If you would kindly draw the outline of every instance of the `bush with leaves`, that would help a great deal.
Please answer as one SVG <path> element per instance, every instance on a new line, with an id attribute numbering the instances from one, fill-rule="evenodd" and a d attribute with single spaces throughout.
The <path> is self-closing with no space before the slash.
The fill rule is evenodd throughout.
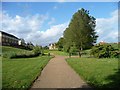
<path id="1" fill-rule="evenodd" d="M 73 55 L 78 55 L 79 49 L 78 51 L 77 47 L 74 45 L 70 47 L 69 53 Z"/>
<path id="2" fill-rule="evenodd" d="M 33 52 L 36 54 L 34 55 L 38 55 L 42 53 L 42 47 L 36 45 L 33 49 Z"/>
<path id="3" fill-rule="evenodd" d="M 118 58 L 119 56 L 119 52 L 116 51 L 111 45 L 107 44 L 101 44 L 103 45 L 98 44 L 100 45 L 96 45 L 92 47 L 91 54 L 92 55 L 95 57 L 100 58 Z"/>

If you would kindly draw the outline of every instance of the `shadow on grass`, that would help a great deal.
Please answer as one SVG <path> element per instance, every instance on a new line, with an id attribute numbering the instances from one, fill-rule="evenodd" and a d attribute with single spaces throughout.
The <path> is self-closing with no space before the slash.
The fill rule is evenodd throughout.
<path id="1" fill-rule="evenodd" d="M 120 69 L 117 69 L 115 73 L 116 74 L 111 75 L 106 78 L 106 80 L 111 80 L 111 82 L 103 87 L 110 88 L 116 88 L 120 89 Z"/>
<path id="2" fill-rule="evenodd" d="M 107 79 L 105 80 L 109 80 L 111 82 L 102 86 L 96 87 L 95 86 L 95 90 L 108 90 L 106 89 L 112 90 L 110 89 L 115 90 L 120 90 L 120 69 L 116 69 L 116 72 L 113 74 L 105 78 Z"/>

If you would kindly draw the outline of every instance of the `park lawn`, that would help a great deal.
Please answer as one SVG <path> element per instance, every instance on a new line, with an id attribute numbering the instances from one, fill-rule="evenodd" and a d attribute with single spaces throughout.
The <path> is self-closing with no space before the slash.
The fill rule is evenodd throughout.
<path id="1" fill-rule="evenodd" d="M 69 54 L 65 52 L 55 50 L 54 52 L 54 50 L 50 50 L 49 52 L 55 54 L 55 55 L 68 56 Z"/>
<path id="2" fill-rule="evenodd" d="M 96 88 L 116 88 L 116 87 L 118 88 L 120 84 L 120 71 L 118 71 L 118 59 L 113 59 L 115 58 L 109 59 L 105 59 L 89 58 L 69 58 L 66 60 L 71 67 L 83 78 L 83 81 L 84 79 L 87 83 Z"/>
<path id="3" fill-rule="evenodd" d="M 38 74 L 39 76 L 42 70 L 48 62 L 52 57 L 50 56 L 37 56 L 39 57 L 29 58 L 13 59 L 3 58 L 2 61 L 2 78 L 3 78 L 2 82 L 3 86 L 1 87 L 6 88 L 25 88 L 25 89 L 29 88 L 32 83 L 36 78 L 37 78 Z"/>
<path id="4" fill-rule="evenodd" d="M 31 57 L 35 56 L 34 52 L 29 50 L 22 49 L 8 46 L 3 46 L 1 47 L 2 49 L 2 53 L 1 53 L 4 58 L 15 58 L 19 56 L 19 58 L 22 58 L 26 56 L 27 57 Z"/>
<path id="5" fill-rule="evenodd" d="M 20 52 L 29 51 L 27 50 L 18 48 L 7 46 L 1 46 L 3 47 L 0 46 L 1 49 L 2 47 L 2 53 L 6 53 L 15 52 L 15 53 Z"/>

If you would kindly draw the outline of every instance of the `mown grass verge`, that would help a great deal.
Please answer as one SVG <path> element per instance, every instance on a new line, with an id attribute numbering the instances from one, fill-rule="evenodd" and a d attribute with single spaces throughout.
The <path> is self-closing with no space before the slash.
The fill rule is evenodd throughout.
<path id="1" fill-rule="evenodd" d="M 68 58 L 67 61 L 70 66 L 82 77 L 85 81 L 95 88 L 99 88 L 97 89 L 104 88 L 119 88 L 120 82 L 120 71 L 118 71 L 118 59 L 113 59 L 115 58 L 109 59 L 111 58 L 107 59 L 108 58 L 104 59 L 88 58 Z"/>
<path id="2" fill-rule="evenodd" d="M 54 50 L 50 50 L 49 52 L 55 54 L 55 55 L 68 56 L 69 54 L 65 52 L 55 50 L 54 52 Z"/>
<path id="3" fill-rule="evenodd" d="M 30 88 L 30 87 L 33 82 L 41 72 L 42 70 L 48 62 L 52 57 L 50 56 L 40 56 L 42 57 L 27 58 L 15 59 L 3 58 L 2 61 L 2 85 L 3 89 L 6 88 L 17 88 L 26 89 Z"/>

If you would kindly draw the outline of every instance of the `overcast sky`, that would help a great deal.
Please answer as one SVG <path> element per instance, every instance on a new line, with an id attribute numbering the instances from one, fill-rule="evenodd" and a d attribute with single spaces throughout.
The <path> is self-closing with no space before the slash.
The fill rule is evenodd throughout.
<path id="1" fill-rule="evenodd" d="M 61 36 L 63 36 L 63 33 L 66 28 L 68 25 L 71 19 L 73 14 L 78 10 L 82 8 L 86 8 L 85 9 L 90 11 L 90 15 L 95 17 L 96 19 L 96 31 L 99 36 L 97 42 L 103 41 L 108 42 L 118 42 L 118 3 L 116 2 L 83 2 L 58 2 L 21 2 L 23 3 L 17 2 L 3 2 L 2 5 L 2 12 L 0 12 L 0 21 L 2 18 L 2 27 L 0 27 L 2 30 L 6 32 L 14 35 L 20 38 L 24 38 L 26 42 L 32 42 L 35 44 L 44 45 L 48 45 L 49 43 L 53 43 L 58 41 Z"/>

